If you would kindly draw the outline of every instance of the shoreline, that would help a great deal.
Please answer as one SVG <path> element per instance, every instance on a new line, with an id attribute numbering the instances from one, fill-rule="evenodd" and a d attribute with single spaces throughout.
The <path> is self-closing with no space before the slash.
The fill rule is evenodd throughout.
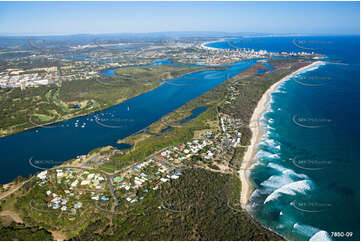
<path id="1" fill-rule="evenodd" d="M 123 100 L 118 103 L 112 104 L 108 106 L 104 107 L 101 107 L 99 110 L 91 111 L 88 113 L 81 114 L 73 116 L 68 118 L 51 121 L 43 124 L 38 124 L 34 123 L 32 127 L 28 127 L 9 134 L 4 135 L 0 135 L 0 139 L 15 135 L 24 132 L 36 129 L 55 124 L 70 120 L 76 118 L 82 118 L 82 117 L 90 115 L 95 114 L 98 112 L 102 112 L 110 108 L 120 104 L 128 100 L 135 98 L 144 94 L 148 92 L 150 92 L 158 88 L 164 84 L 168 79 L 166 80 L 159 80 L 159 85 L 155 86 L 155 87 L 138 94 L 134 96 L 129 97 Z M 206 70 L 195 70 L 181 75 L 180 77 L 197 72 L 204 71 Z M 172 77 L 175 78 L 179 78 L 177 77 Z M 214 66 L 210 66 L 208 67 L 212 67 Z"/>
<path id="2" fill-rule="evenodd" d="M 201 46 L 201 48 L 208 50 L 219 50 L 219 48 L 211 47 L 206 46 L 207 44 L 219 42 L 224 41 L 224 39 L 221 39 L 213 41 L 208 41 L 203 43 L 199 46 Z"/>
<path id="3" fill-rule="evenodd" d="M 256 107 L 253 112 L 251 119 L 256 121 L 256 125 L 254 126 L 251 125 L 250 128 L 252 133 L 251 142 L 247 149 L 246 153 L 244 155 L 243 160 L 239 174 L 242 186 L 241 189 L 241 194 L 240 199 L 242 209 L 246 209 L 253 187 L 249 180 L 249 176 L 246 171 L 252 166 L 254 157 L 256 153 L 258 148 L 258 144 L 263 134 L 262 126 L 259 124 L 259 120 L 266 110 L 268 104 L 271 98 L 271 94 L 276 91 L 280 84 L 287 80 L 291 77 L 309 68 L 318 65 L 324 61 L 316 61 L 306 66 L 302 67 L 288 75 L 284 77 L 280 80 L 270 86 L 258 102 Z"/>

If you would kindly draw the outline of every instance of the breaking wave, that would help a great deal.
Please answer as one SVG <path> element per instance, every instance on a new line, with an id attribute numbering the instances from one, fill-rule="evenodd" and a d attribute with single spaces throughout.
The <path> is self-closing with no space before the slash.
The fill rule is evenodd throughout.
<path id="1" fill-rule="evenodd" d="M 297 195 L 297 193 L 306 195 L 306 192 L 312 190 L 312 188 L 313 184 L 311 180 L 302 180 L 300 181 L 294 182 L 284 185 L 273 192 L 265 199 L 264 204 L 277 199 L 278 198 L 282 195 L 289 195 L 293 196 Z"/>

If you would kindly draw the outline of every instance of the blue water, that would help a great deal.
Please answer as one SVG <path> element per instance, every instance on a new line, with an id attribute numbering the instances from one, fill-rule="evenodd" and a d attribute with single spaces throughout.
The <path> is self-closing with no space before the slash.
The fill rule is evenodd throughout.
<path id="1" fill-rule="evenodd" d="M 297 37 L 298 43 L 326 55 L 325 64 L 311 69 L 288 80 L 281 85 L 278 91 L 271 95 L 272 99 L 261 121 L 264 131 L 262 139 L 258 146 L 255 164 L 250 172 L 250 178 L 255 188 L 250 200 L 249 210 L 261 223 L 292 240 L 326 239 L 331 240 L 360 240 L 360 234 L 360 184 L 360 102 L 360 62 L 359 36 L 317 37 Z M 232 48 L 243 48 L 264 49 L 275 52 L 284 51 L 308 51 L 294 45 L 291 37 L 271 37 L 269 38 L 260 38 L 233 40 Z M 230 48 L 226 42 L 208 44 L 209 46 L 221 48 Z M 340 237 L 332 236 L 332 232 L 342 232 Z"/>
<path id="2" fill-rule="evenodd" d="M 264 67 L 268 68 L 266 69 L 259 69 L 257 70 L 257 74 L 259 74 L 266 73 L 266 72 L 275 70 L 275 68 L 269 64 L 267 63 L 263 63 Z"/>
<path id="3" fill-rule="evenodd" d="M 202 71 L 190 74 L 178 78 L 167 80 L 170 81 L 153 90 L 100 112 L 86 116 L 72 119 L 42 128 L 33 129 L 0 139 L 0 169 L 3 170 L 0 179 L 1 183 L 9 182 L 20 175 L 24 177 L 39 171 L 29 164 L 29 159 L 33 156 L 33 160 L 38 162 L 37 165 L 43 167 L 49 167 L 49 164 L 58 164 L 69 159 L 74 158 L 78 155 L 87 154 L 90 150 L 107 145 L 111 145 L 121 148 L 129 148 L 123 144 L 117 146 L 116 141 L 142 130 L 168 113 L 178 108 L 187 102 L 195 98 L 220 84 L 225 80 L 237 74 L 256 63 L 256 59 L 232 64 L 230 69 L 224 70 L 218 70 Z M 43 166 L 39 163 L 46 163 Z"/>
<path id="4" fill-rule="evenodd" d="M 178 122 L 181 124 L 183 124 L 190 121 L 191 120 L 197 117 L 204 112 L 209 108 L 208 106 L 204 106 L 202 107 L 196 108 L 191 111 L 192 114 L 184 119 Z"/>
<path id="5" fill-rule="evenodd" d="M 196 108 L 191 111 L 192 114 L 189 116 L 178 122 L 179 124 L 183 124 L 190 121 L 191 120 L 197 117 L 204 112 L 209 108 L 208 106 L 204 106 L 202 107 Z M 159 133 L 155 134 L 155 135 L 159 136 L 169 131 L 173 130 L 173 128 L 172 126 L 168 126 L 160 131 Z"/>
<path id="6" fill-rule="evenodd" d="M 171 63 L 172 62 L 168 59 L 164 59 L 162 60 L 158 60 L 153 62 L 149 64 L 141 65 L 136 65 L 137 67 L 142 66 L 151 66 L 166 65 L 170 65 L 179 66 L 179 64 Z M 121 67 L 119 65 L 118 67 L 114 67 L 102 70 L 101 73 L 102 74 L 108 77 L 112 76 L 116 76 L 115 70 L 116 70 L 123 67 Z M 127 68 L 127 66 L 126 66 L 123 68 Z"/>

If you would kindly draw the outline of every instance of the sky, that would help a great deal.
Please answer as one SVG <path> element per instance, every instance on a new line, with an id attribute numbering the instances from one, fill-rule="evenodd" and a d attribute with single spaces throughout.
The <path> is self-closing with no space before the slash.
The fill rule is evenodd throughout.
<path id="1" fill-rule="evenodd" d="M 140 33 L 178 31 L 206 31 L 239 32 L 276 33 L 283 34 L 291 33 L 314 34 L 360 34 L 360 2 L 0 2 L 0 35 L 12 35 L 31 34 L 38 35 L 116 33 Z"/>

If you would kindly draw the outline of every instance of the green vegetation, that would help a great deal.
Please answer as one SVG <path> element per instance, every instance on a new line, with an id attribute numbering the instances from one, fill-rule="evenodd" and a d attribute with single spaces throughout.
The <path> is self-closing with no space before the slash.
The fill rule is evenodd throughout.
<path id="1" fill-rule="evenodd" d="M 156 181 L 167 176 L 157 173 L 158 167 L 140 170 L 156 180 L 145 182 L 140 188 L 132 188 L 126 191 L 118 186 L 121 182 L 113 182 L 115 193 L 121 203 L 115 208 L 113 199 L 101 205 L 106 211 L 96 208 L 87 191 L 80 198 L 84 204 L 76 217 L 53 211 L 49 208 L 41 207 L 47 199 L 46 192 L 50 188 L 46 186 L 35 189 L 33 183 L 29 182 L 7 200 L 2 206 L 9 210 L 11 203 L 27 225 L 36 225 L 48 230 L 60 231 L 73 240 L 281 240 L 281 238 L 253 221 L 239 206 L 241 184 L 235 170 L 221 168 L 229 161 L 233 167 L 240 166 L 246 147 L 250 141 L 251 133 L 248 127 L 252 113 L 263 93 L 274 83 L 295 70 L 308 63 L 296 60 L 273 60 L 268 63 L 278 68 L 271 72 L 255 75 L 257 68 L 252 67 L 179 108 L 153 124 L 143 133 L 119 141 L 131 144 L 132 148 L 126 151 L 113 152 L 96 148 L 92 153 L 111 154 L 100 168 L 117 170 L 133 164 L 165 148 L 189 142 L 201 132 L 210 130 L 214 132 L 214 145 L 220 145 L 222 134 L 218 124 L 220 116 L 226 116 L 236 120 L 241 120 L 243 125 L 235 131 L 240 132 L 240 147 L 228 147 L 221 159 L 204 161 L 201 156 L 195 156 L 180 165 L 182 174 L 178 179 L 171 179 L 159 186 L 159 190 L 153 190 Z M 183 124 L 177 122 L 190 115 L 193 109 L 202 106 L 209 106 L 208 110 L 197 117 Z M 48 91 L 45 98 L 66 101 L 60 92 Z M 46 213 L 29 208 L 29 202 L 35 198 L 39 209 L 48 209 Z M 53 183 L 61 193 L 64 189 L 62 182 L 57 183 L 54 179 Z M 154 135 L 170 125 L 173 129 L 160 135 Z M 129 194 L 129 198 L 140 198 L 135 204 L 124 200 Z M 130 75 L 131 70 L 117 72 L 122 76 Z M 125 176 L 122 181 L 134 181 L 134 176 Z M 98 98 L 93 98 L 100 103 L 105 102 Z M 36 95 L 36 100 L 41 100 L 40 95 Z M 109 213 L 112 207 L 116 213 Z M 123 171 L 116 175 L 122 176 Z"/>
<path id="2" fill-rule="evenodd" d="M 63 82 L 61 86 L 54 85 L 42 86 L 35 88 L 28 88 L 24 90 L 17 88 L 0 89 L 0 137 L 8 135 L 41 125 L 55 122 L 87 114 L 104 109 L 153 89 L 162 84 L 161 80 L 173 78 L 193 72 L 197 71 L 213 69 L 223 69 L 226 67 L 202 67 L 180 66 L 160 65 L 162 66 L 134 67 L 121 68 L 117 70 L 118 76 L 84 80 L 76 80 L 67 82 Z"/>
<path id="3" fill-rule="evenodd" d="M 131 206 L 126 209 L 122 215 L 113 215 L 113 221 L 112 225 L 105 226 L 104 220 L 99 220 L 90 225 L 77 236 L 72 239 L 77 240 L 281 240 L 280 237 L 266 230 L 253 222 L 247 215 L 234 205 L 239 198 L 240 181 L 238 177 L 214 173 L 201 169 L 187 169 L 181 178 L 163 186 L 160 192 L 151 194 L 136 206 Z M 93 233 L 100 228 L 102 229 L 102 233 Z M 162 208 L 158 208 L 162 205 L 169 209 Z M 167 210 L 171 209 L 175 211 Z"/>
<path id="4" fill-rule="evenodd" d="M 258 68 L 254 66 L 250 68 L 244 73 L 239 74 L 233 78 L 226 81 L 200 96 L 192 100 L 173 112 L 164 117 L 150 126 L 148 131 L 137 135 L 133 135 L 118 142 L 132 144 L 132 149 L 125 153 L 123 152 L 113 158 L 113 160 L 107 163 L 107 168 L 112 167 L 122 168 L 130 164 L 136 160 L 142 160 L 153 153 L 169 146 L 179 145 L 190 140 L 194 135 L 197 130 L 212 129 L 217 129 L 214 124 L 218 121 L 217 114 L 217 110 L 230 116 L 241 120 L 244 126 L 239 129 L 241 136 L 240 146 L 248 146 L 251 138 L 251 131 L 247 126 L 258 101 L 269 87 L 286 75 L 305 64 L 294 60 L 271 60 L 269 63 L 274 66 L 281 67 L 274 71 L 261 74 L 255 74 Z M 196 118 L 182 125 L 177 124 L 177 122 L 190 115 L 193 109 L 202 106 L 210 106 L 207 111 Z M 153 135 L 169 125 L 173 126 L 173 130 L 167 132 L 159 136 Z M 237 148 L 236 155 L 233 160 L 241 160 L 245 149 Z M 231 103 L 224 102 L 228 99 L 234 97 Z M 290 68 L 280 68 L 289 64 Z M 232 93 L 230 88 L 233 88 Z"/>
<path id="5" fill-rule="evenodd" d="M 47 241 L 52 240 L 52 238 L 51 233 L 45 230 L 38 227 L 26 227 L 26 226 L 22 224 L 18 224 L 13 222 L 9 226 L 5 226 L 5 227 L 0 226 L 0 240 L 5 241 Z"/>

